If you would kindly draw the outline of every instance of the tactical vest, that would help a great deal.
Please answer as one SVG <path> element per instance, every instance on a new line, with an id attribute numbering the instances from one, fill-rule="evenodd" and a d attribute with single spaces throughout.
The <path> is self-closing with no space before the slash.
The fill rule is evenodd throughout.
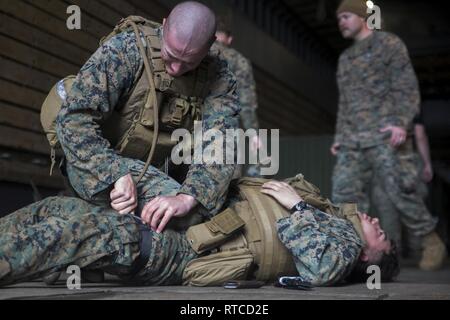
<path id="1" fill-rule="evenodd" d="M 115 107 L 111 115 L 101 126 L 103 135 L 111 144 L 117 152 L 123 156 L 150 162 L 159 167 L 170 154 L 171 150 L 179 141 L 171 141 L 171 134 L 175 129 L 184 128 L 192 132 L 194 121 L 202 119 L 202 105 L 207 94 L 209 85 L 215 73 L 214 66 L 209 55 L 204 59 L 197 69 L 177 78 L 172 77 L 166 72 L 164 63 L 161 57 L 161 43 L 158 31 L 160 24 L 136 16 L 132 16 L 122 20 L 115 28 L 113 32 L 100 41 L 101 45 L 117 34 L 124 32 L 135 31 L 137 44 L 144 62 L 136 76 L 131 93 L 124 99 L 122 104 Z M 54 163 L 55 149 L 59 147 L 55 129 L 57 115 L 63 103 L 75 80 L 75 76 L 69 76 L 56 84 L 50 92 L 42 107 L 41 116 L 41 122 L 52 149 L 52 168 Z M 151 148 L 158 149 L 157 153 L 151 154 Z"/>
<path id="2" fill-rule="evenodd" d="M 228 280 L 235 280 L 254 279 L 267 282 L 275 280 L 279 275 L 294 275 L 298 274 L 291 254 L 281 242 L 278 237 L 276 223 L 279 219 L 290 216 L 290 212 L 271 197 L 260 192 L 261 186 L 270 180 L 255 178 L 244 178 L 239 181 L 238 188 L 242 200 L 205 223 L 190 227 L 186 234 L 191 247 L 201 256 L 189 263 L 184 271 L 183 278 L 183 285 L 204 286 L 219 286 Z M 297 175 L 296 177 L 286 180 L 307 203 L 326 213 L 344 218 L 350 218 L 361 237 L 361 233 L 357 220 L 357 209 L 355 204 L 346 204 L 339 207 L 331 203 L 329 199 L 322 197 L 318 188 L 304 179 L 303 175 Z"/>

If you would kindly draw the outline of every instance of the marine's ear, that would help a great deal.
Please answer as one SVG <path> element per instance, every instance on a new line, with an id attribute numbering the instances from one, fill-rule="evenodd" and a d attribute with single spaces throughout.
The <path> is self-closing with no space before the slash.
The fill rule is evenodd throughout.
<path id="1" fill-rule="evenodd" d="M 363 249 L 360 255 L 359 259 L 364 262 L 367 262 L 369 260 L 369 256 L 366 254 L 365 249 Z"/>
<path id="2" fill-rule="evenodd" d="M 230 35 L 227 40 L 227 44 L 229 47 L 232 43 L 234 39 L 233 36 Z"/>

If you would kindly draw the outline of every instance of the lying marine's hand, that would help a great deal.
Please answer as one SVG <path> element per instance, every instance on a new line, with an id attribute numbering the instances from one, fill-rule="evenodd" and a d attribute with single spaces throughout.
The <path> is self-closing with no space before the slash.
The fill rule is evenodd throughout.
<path id="1" fill-rule="evenodd" d="M 380 130 L 380 132 L 384 132 L 391 131 L 391 136 L 390 143 L 392 147 L 397 147 L 403 144 L 406 140 L 407 135 L 406 130 L 401 127 L 395 126 L 388 126 Z"/>
<path id="2" fill-rule="evenodd" d="M 151 227 L 152 230 L 161 233 L 164 229 L 172 217 L 182 217 L 188 214 L 190 210 L 194 208 L 197 204 L 197 200 L 192 196 L 185 194 L 179 194 L 176 196 L 160 196 L 155 198 L 145 205 L 141 215 L 142 220 Z"/>
<path id="3" fill-rule="evenodd" d="M 137 190 L 134 182 L 130 173 L 127 175 L 122 177 L 115 182 L 114 187 L 110 194 L 111 202 L 111 207 L 117 211 L 122 215 L 130 213 L 134 211 L 138 204 L 137 199 Z"/>
<path id="4" fill-rule="evenodd" d="M 275 181 L 271 181 L 266 183 L 262 186 L 261 192 L 265 194 L 269 195 L 273 197 L 284 207 L 289 210 L 298 203 L 303 200 L 292 187 L 288 184 L 284 182 Z"/>

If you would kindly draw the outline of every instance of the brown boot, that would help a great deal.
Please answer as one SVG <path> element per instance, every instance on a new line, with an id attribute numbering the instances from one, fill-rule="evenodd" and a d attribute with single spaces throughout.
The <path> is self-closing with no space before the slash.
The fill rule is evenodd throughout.
<path id="1" fill-rule="evenodd" d="M 436 232 L 432 232 L 424 237 L 423 242 L 423 247 L 422 256 L 421 260 L 419 264 L 420 269 L 424 270 L 429 271 L 437 270 L 441 268 L 446 257 L 446 249 L 445 245 Z"/>

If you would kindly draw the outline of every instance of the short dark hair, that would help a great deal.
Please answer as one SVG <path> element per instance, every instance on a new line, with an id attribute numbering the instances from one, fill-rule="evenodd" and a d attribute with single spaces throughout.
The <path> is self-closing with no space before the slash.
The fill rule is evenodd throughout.
<path id="1" fill-rule="evenodd" d="M 227 18 L 226 16 L 217 16 L 217 32 L 221 32 L 226 34 L 227 36 L 231 36 L 232 34 L 230 23 Z"/>
<path id="2" fill-rule="evenodd" d="M 366 282 L 368 278 L 371 274 L 368 274 L 367 271 L 368 267 L 372 265 L 376 265 L 380 268 L 381 274 L 381 281 L 386 282 L 393 281 L 400 271 L 399 260 L 397 249 L 395 241 L 390 240 L 391 247 L 388 253 L 383 253 L 381 257 L 377 262 L 369 261 L 363 261 L 359 258 L 358 260 L 350 273 L 346 278 L 347 282 L 357 283 Z"/>

